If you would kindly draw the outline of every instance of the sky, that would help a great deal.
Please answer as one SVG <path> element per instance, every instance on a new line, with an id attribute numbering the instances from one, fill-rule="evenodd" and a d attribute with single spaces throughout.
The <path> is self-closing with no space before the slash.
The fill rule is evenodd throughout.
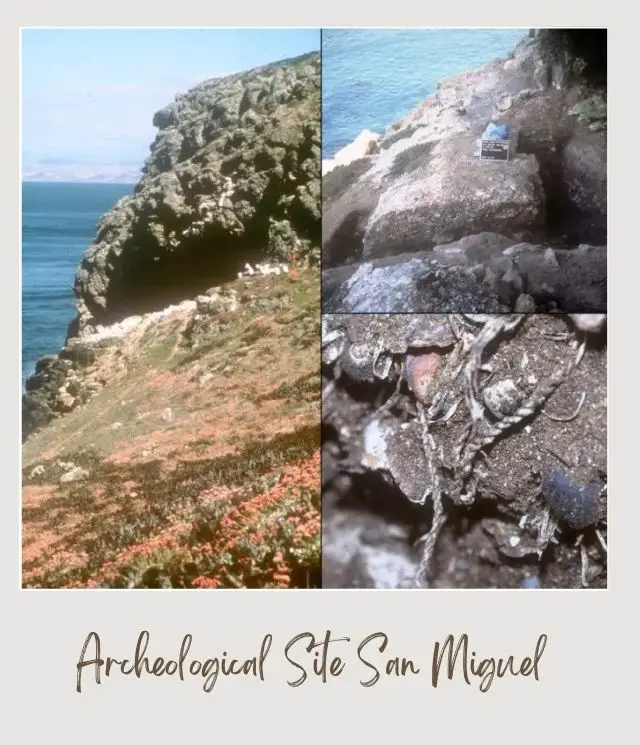
<path id="1" fill-rule="evenodd" d="M 211 77 L 223 76 L 320 49 L 320 31 L 316 29 L 25 29 L 22 33 L 22 170 L 24 180 L 105 181 L 135 182 L 156 133 L 152 123 L 153 114 L 171 102 L 176 95 Z"/>

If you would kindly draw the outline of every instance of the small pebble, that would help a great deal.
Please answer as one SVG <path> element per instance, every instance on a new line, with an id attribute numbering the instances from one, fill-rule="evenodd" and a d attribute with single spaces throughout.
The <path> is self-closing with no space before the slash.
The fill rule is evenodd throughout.
<path id="1" fill-rule="evenodd" d="M 534 313 L 536 309 L 535 302 L 531 296 L 527 294 L 520 294 L 517 299 L 515 305 L 514 311 L 517 313 Z"/>
<path id="2" fill-rule="evenodd" d="M 507 379 L 498 382 L 489 386 L 484 390 L 483 395 L 484 400 L 489 409 L 495 414 L 508 415 L 516 411 L 521 400 L 521 396 L 513 380 Z"/>
<path id="3" fill-rule="evenodd" d="M 565 474 L 559 471 L 553 470 L 544 473 L 542 479 L 542 495 L 556 517 L 575 530 L 579 530 L 596 523 L 599 517 L 599 506 L 601 490 L 599 484 L 576 484 Z"/>
<path id="4" fill-rule="evenodd" d="M 75 466 L 64 474 L 59 479 L 60 483 L 71 483 L 77 481 L 86 479 L 89 475 L 88 471 L 78 466 Z"/>
<path id="5" fill-rule="evenodd" d="M 407 355 L 406 360 L 406 376 L 409 388 L 415 395 L 417 400 L 424 404 L 428 402 L 439 363 L 441 355 L 437 352 L 428 352 L 418 355 Z"/>

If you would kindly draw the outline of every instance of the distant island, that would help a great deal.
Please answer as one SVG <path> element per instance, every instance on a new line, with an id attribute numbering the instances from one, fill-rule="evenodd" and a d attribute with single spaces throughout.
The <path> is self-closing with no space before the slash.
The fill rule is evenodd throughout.
<path id="1" fill-rule="evenodd" d="M 54 172 L 43 171 L 41 170 L 33 172 L 29 171 L 24 174 L 22 181 L 26 183 L 30 182 L 47 183 L 108 183 L 129 184 L 133 185 L 137 183 L 140 177 L 140 168 L 136 171 L 119 171 L 113 174 L 105 173 L 99 173 L 89 176 L 79 173 L 77 167 L 74 169 L 58 169 Z"/>

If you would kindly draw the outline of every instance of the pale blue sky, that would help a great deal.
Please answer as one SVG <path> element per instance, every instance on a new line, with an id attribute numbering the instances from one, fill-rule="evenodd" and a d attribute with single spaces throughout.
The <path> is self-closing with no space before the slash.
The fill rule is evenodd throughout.
<path id="1" fill-rule="evenodd" d="M 105 177 L 113 180 L 124 174 L 134 174 L 142 165 L 156 131 L 152 124 L 153 113 L 172 101 L 176 93 L 182 93 L 207 78 L 234 73 L 289 57 L 320 49 L 319 29 L 27 29 L 22 31 L 22 133 L 23 177 L 72 180 Z"/>

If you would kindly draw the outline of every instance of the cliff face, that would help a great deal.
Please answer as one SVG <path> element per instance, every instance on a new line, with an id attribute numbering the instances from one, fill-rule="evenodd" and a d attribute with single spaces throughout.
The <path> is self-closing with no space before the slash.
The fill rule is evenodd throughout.
<path id="1" fill-rule="evenodd" d="M 135 313 L 152 311 L 194 295 L 219 282 L 233 278 L 245 262 L 270 255 L 284 260 L 292 254 L 312 258 L 320 247 L 320 56 L 312 54 L 235 75 L 208 81 L 181 95 L 154 116 L 154 124 L 159 130 L 134 195 L 123 199 L 101 219 L 94 242 L 83 258 L 73 287 L 78 298 L 78 318 L 68 333 L 72 337 L 87 326 L 114 322 Z"/>
<path id="2" fill-rule="evenodd" d="M 391 299 L 377 311 L 448 311 L 547 310 L 554 307 L 569 311 L 606 311 L 606 30 L 583 31 L 541 30 L 521 42 L 510 57 L 443 81 L 436 92 L 388 129 L 370 153 L 348 163 L 337 153 L 334 167 L 326 166 L 323 182 L 323 267 L 328 270 L 325 276 L 325 311 L 373 310 L 350 297 L 374 294 L 366 279 L 372 269 L 380 270 L 382 259 L 402 274 L 402 294 L 415 299 L 410 303 Z M 508 161 L 481 160 L 478 156 L 480 138 L 490 120 L 507 124 L 512 134 L 512 154 Z M 461 286 L 479 288 L 475 299 L 464 289 L 464 307 L 459 299 Z M 575 277 L 584 279 L 584 293 L 575 290 Z"/>
<path id="3" fill-rule="evenodd" d="M 134 315 L 156 312 L 235 278 L 246 262 L 269 259 L 315 265 L 320 251 L 320 56 L 315 53 L 227 77 L 210 80 L 175 98 L 174 102 L 154 115 L 153 120 L 159 130 L 134 195 L 122 198 L 99 222 L 94 242 L 84 254 L 75 280 L 78 314 L 68 330 L 67 344 L 60 353 L 39 360 L 23 401 L 23 437 L 91 398 L 103 383 L 87 377 L 86 370 L 100 354 L 94 343 L 87 348 L 85 340 L 97 327 L 115 323 Z"/>
<path id="4" fill-rule="evenodd" d="M 307 587 L 319 584 L 320 521 L 319 486 L 319 355 L 320 135 L 319 56 L 314 54 L 199 85 L 153 117 L 159 131 L 134 195 L 123 199 L 101 219 L 95 241 L 83 258 L 75 283 L 79 311 L 62 351 L 39 360 L 23 400 L 23 585 L 32 587 Z"/>

